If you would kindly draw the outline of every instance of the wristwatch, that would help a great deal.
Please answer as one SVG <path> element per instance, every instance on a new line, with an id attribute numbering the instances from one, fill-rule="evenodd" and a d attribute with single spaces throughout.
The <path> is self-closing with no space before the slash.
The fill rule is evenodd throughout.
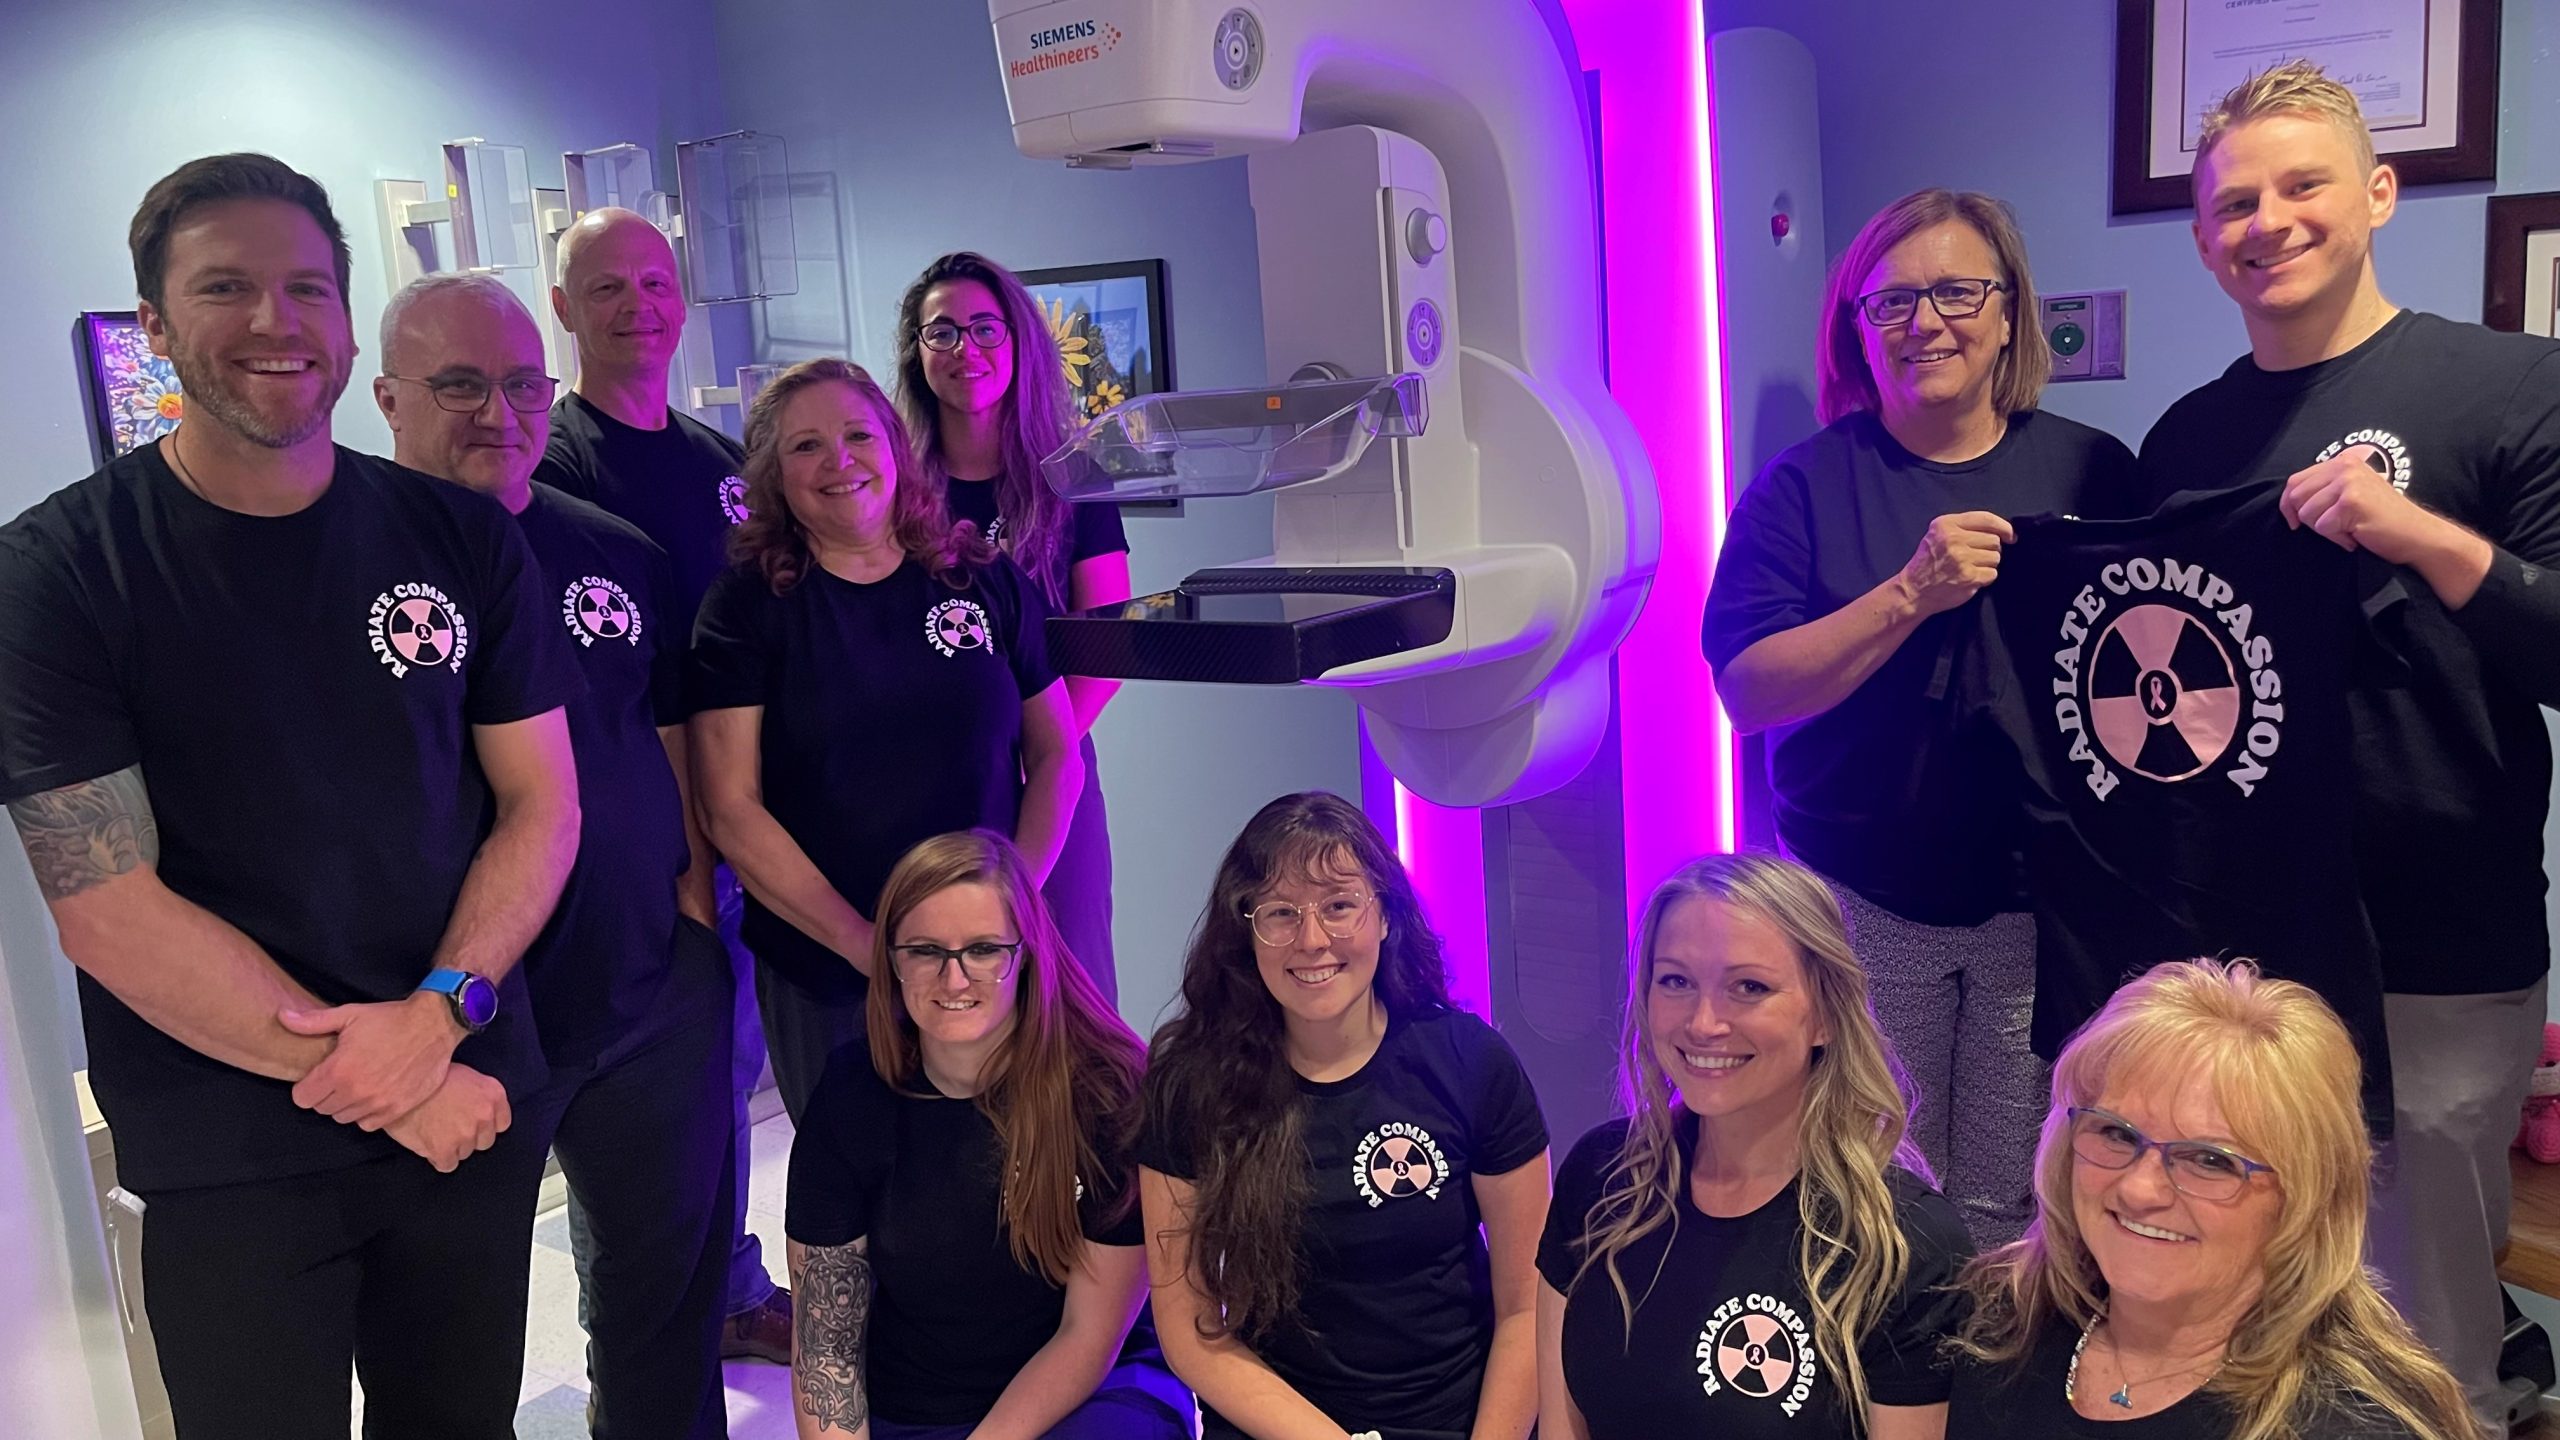
<path id="1" fill-rule="evenodd" d="M 417 987 L 418 991 L 435 993 L 444 997 L 456 1022 L 469 1034 L 481 1034 L 496 1017 L 499 1001 L 497 988 L 485 978 L 464 970 L 440 968 L 430 971 Z"/>

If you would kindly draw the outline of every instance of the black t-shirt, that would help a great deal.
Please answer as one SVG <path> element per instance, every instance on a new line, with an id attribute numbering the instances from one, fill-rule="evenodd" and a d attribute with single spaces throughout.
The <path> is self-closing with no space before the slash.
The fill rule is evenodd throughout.
<path id="1" fill-rule="evenodd" d="M 876 1293 L 868 1335 L 868 1392 L 876 1414 L 895 1423 L 923 1426 L 970 1425 L 982 1420 L 1023 1366 L 1056 1335 L 1064 1314 L 1065 1290 L 1016 1262 L 1001 1218 L 1006 1166 L 997 1129 L 974 1100 L 945 1097 L 920 1073 L 896 1090 L 880 1078 L 863 1046 L 847 1046 L 832 1057 L 799 1127 L 791 1154 L 786 1229 L 803 1246 L 841 1246 L 866 1237 Z M 1135 1165 L 1112 1144 L 1125 1117 L 1087 1116 L 1104 1173 L 1077 1177 L 1077 1208 L 1084 1238 L 1094 1244 L 1125 1247 L 1143 1244 L 1143 1226 L 1134 1197 Z M 1143 1308 L 1119 1359 L 1160 1359 L 1150 1318 Z M 1127 1210 L 1112 1214 L 1124 1194 Z"/>
<path id="2" fill-rule="evenodd" d="M 1546 1150 L 1547 1132 L 1531 1084 L 1507 1042 L 1475 1014 L 1452 1009 L 1391 1021 L 1377 1051 L 1358 1073 L 1337 1082 L 1298 1081 L 1312 1191 L 1298 1236 L 1306 1264 L 1298 1317 L 1256 1346 L 1257 1355 L 1312 1404 L 1350 1431 L 1379 1430 L 1387 1440 L 1466 1435 L 1473 1423 L 1493 1330 L 1490 1266 L 1472 1177 L 1509 1173 Z M 1160 1130 L 1153 1117 L 1137 1149 L 1140 1163 L 1173 1178 L 1197 1181 L 1197 1139 Z M 1207 1435 L 1236 1433 L 1225 1419 L 1207 1411 Z"/>
<path id="3" fill-rule="evenodd" d="M 1855 1435 L 1842 1391 L 1823 1366 L 1813 1336 L 1814 1313 L 1801 1279 L 1799 1193 L 1795 1182 L 1747 1216 L 1711 1218 L 1695 1207 L 1685 1180 L 1678 1186 L 1676 1225 L 1658 1228 L 1619 1253 L 1618 1267 L 1637 1303 L 1631 1329 L 1605 1268 L 1581 1274 L 1588 1218 L 1604 1194 L 1607 1172 L 1623 1146 L 1629 1122 L 1622 1118 L 1597 1127 L 1577 1142 L 1561 1167 L 1538 1258 L 1541 1275 L 1567 1300 L 1560 1346 L 1567 1387 L 1594 1440 L 1650 1440 L 1670 1433 L 1747 1440 Z M 1967 1305 L 1950 1283 L 1974 1250 L 1956 1210 L 1915 1176 L 1896 1168 L 1887 1174 L 1911 1257 L 1905 1282 L 1858 1350 L 1872 1404 L 1892 1406 L 1936 1405 L 1949 1395 L 1941 1342 L 1961 1323 Z M 1693 1116 L 1679 1121 L 1683 1177 L 1697 1137 Z"/>
<path id="4" fill-rule="evenodd" d="M 1119 506 L 1105 501 L 1069 504 L 1072 529 L 1067 548 L 1062 552 L 1058 591 L 1062 599 L 1067 594 L 1065 573 L 1075 565 L 1104 554 L 1127 553 L 1130 548 Z M 1007 519 L 999 513 L 998 485 L 992 480 L 970 480 L 953 477 L 946 481 L 949 511 L 955 519 L 973 522 L 991 543 L 1001 544 L 1006 538 Z"/>
<path id="5" fill-rule="evenodd" d="M 1023 704 L 1056 682 L 1042 635 L 1046 609 L 1017 566 L 1000 556 L 989 566 L 966 568 L 964 588 L 936 579 L 912 558 L 880 581 L 856 585 L 811 564 L 798 584 L 779 596 L 752 567 L 735 567 L 714 584 L 699 613 L 689 669 L 693 710 L 762 706 L 760 745 L 763 803 L 842 897 L 868 918 L 893 865 L 915 844 L 937 835 L 977 827 L 1013 833 L 1022 789 L 1020 748 Z M 741 934 L 757 956 L 817 998 L 851 1002 L 868 992 L 853 966 L 748 896 Z"/>
<path id="6" fill-rule="evenodd" d="M 502 507 L 485 496 L 340 448 L 330 488 L 295 515 L 256 518 L 213 506 L 180 484 L 154 445 L 121 457 L 0 529 L 0 796 L 13 800 L 141 765 L 162 848 L 156 873 L 171 890 L 246 933 L 290 976 L 328 1004 L 400 1000 L 423 978 L 495 809 L 470 727 L 516 722 L 560 707 L 579 692 L 579 675 L 526 543 Z M 332 1169 L 399 1153 L 394 1141 L 296 1107 L 286 1084 L 225 1065 L 156 1030 L 83 972 L 79 984 L 95 1094 L 117 1140 L 120 1174 L 140 1191 L 220 1184 Z M 544 1075 L 519 967 L 507 977 L 498 1022 L 455 1054 L 521 1096 Z"/>
<path id="7" fill-rule="evenodd" d="M 2064 1392 L 2079 1331 L 2065 1323 L 2048 1326 L 2024 1358 L 2014 1365 L 1991 1366 L 1962 1355 L 1955 1359 L 1946 1434 L 1966 1440 L 2228 1440 L 2236 1431 L 2236 1412 L 2220 1395 L 2201 1389 L 2154 1415 L 2118 1421 L 2096 1421 L 2078 1415 Z M 2417 1433 L 2361 1397 L 2338 1396 L 2327 1402 L 2315 1418 L 2296 1428 L 2296 1434 L 2321 1440 L 2421 1440 Z"/>
<path id="8" fill-rule="evenodd" d="M 746 517 L 743 450 L 731 439 L 670 408 L 665 428 L 645 431 L 626 425 L 571 391 L 556 401 L 546 456 L 533 478 L 598 506 L 638 527 L 670 557 L 675 587 L 669 612 L 689 623 L 706 591 L 729 564 L 730 531 Z"/>
<path id="9" fill-rule="evenodd" d="M 2410 601 L 2392 619 L 2411 673 L 2405 686 L 2361 688 L 2352 698 L 2357 752 L 2371 758 L 2358 775 L 2358 874 L 2381 949 L 2386 988 L 2397 993 L 2492 993 L 2525 988 L 2545 975 L 2549 959 L 2541 840 L 2552 776 L 2549 740 L 2536 704 L 2560 704 L 2560 587 L 2545 582 L 2560 563 L 2560 344 L 2405 311 L 2347 355 L 2292 371 L 2262 372 L 2248 356 L 2171 407 L 2143 442 L 2141 473 L 2151 496 L 2288 475 L 2337 454 L 2355 455 L 2389 476 L 2413 499 L 2487 537 L 2499 551 L 2483 587 L 2461 611 L 2448 613 L 2421 579 L 2406 580 Z"/>
<path id="10" fill-rule="evenodd" d="M 652 1009 L 669 969 L 677 917 L 676 882 L 690 863 L 677 783 L 656 727 L 683 723 L 682 672 L 688 616 L 669 606 L 673 586 L 665 553 L 634 526 L 538 482 L 518 520 L 541 571 L 550 612 L 571 642 L 587 685 L 567 714 L 578 774 L 582 817 L 578 860 L 549 923 L 524 961 L 546 1056 L 557 1065 L 586 1064 Z"/>
<path id="11" fill-rule="evenodd" d="M 1953 464 L 1924 460 L 1903 449 L 1870 412 L 1848 416 L 1778 456 L 1737 503 L 1714 574 L 1704 620 L 1704 654 L 1719 673 L 1756 642 L 1835 613 L 1902 570 L 1935 517 L 1977 509 L 2011 517 L 2051 512 L 2106 517 L 2135 513 L 2132 455 L 2116 438 L 2059 416 L 2027 410 L 2014 415 L 2002 440 L 1981 458 Z M 1996 757 L 1983 752 L 1979 735 L 1961 728 L 1932 681 L 1948 635 L 1967 620 L 1963 606 L 1923 621 L 1874 675 L 1831 710 L 1770 732 L 1767 754 L 1778 835 L 1789 853 L 1895 914 L 1926 924 L 1976 924 L 2001 911 L 2020 909 L 2015 808 Z"/>
<path id="12" fill-rule="evenodd" d="M 2386 670 L 2368 622 L 2358 557 L 2281 520 L 2278 485 L 2175 497 L 2148 519 L 2124 521 L 2025 520 L 1980 608 L 1981 632 L 1957 675 L 1968 706 L 1988 713 L 2021 757 L 2032 833 L 2027 867 L 2039 928 L 2033 1043 L 2047 1057 L 2130 976 L 2162 961 L 2223 954 L 2255 958 L 2272 974 L 2311 985 L 2338 1011 L 2362 1046 L 2369 1094 L 2389 1116 L 2379 968 L 2370 928 L 2352 887 L 2355 766 L 2347 694 L 2351 680 Z"/>

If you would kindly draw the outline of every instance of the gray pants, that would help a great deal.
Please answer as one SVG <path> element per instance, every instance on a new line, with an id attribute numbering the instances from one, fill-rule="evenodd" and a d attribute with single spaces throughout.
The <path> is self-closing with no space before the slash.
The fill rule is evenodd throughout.
<path id="1" fill-rule="evenodd" d="M 2512 1197 L 2508 1157 L 2532 1070 L 2540 1057 L 2548 979 L 2521 991 L 2465 996 L 2385 995 L 2385 1013 L 2393 1077 L 2395 1135 L 2379 1155 L 2372 1189 L 2371 1260 L 2387 1279 L 2389 1295 L 2423 1340 L 2451 1369 L 2484 1419 L 2502 1415 L 2497 1372 L 2505 1317 L 2494 1256 L 2507 1237 Z"/>
<path id="2" fill-rule="evenodd" d="M 2033 1214 L 2033 1160 L 2049 1097 L 2050 1067 L 2030 1050 L 2036 942 L 2032 915 L 2003 913 L 1978 926 L 1940 928 L 1894 915 L 1834 881 L 1848 921 L 1853 948 L 1866 977 L 1875 1018 L 1920 1092 L 1912 1134 L 1978 1248 L 1986 1250 L 2018 1239 Z"/>

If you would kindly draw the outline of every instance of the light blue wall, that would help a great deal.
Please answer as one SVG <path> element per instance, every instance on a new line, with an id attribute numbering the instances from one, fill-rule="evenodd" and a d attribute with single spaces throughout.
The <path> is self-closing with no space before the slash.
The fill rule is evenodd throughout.
<path id="1" fill-rule="evenodd" d="M 760 350 L 776 360 L 843 352 L 889 375 L 896 304 L 906 285 L 938 253 L 976 248 L 1017 269 L 1157 257 L 1167 261 L 1177 381 L 1187 389 L 1265 384 L 1255 230 L 1239 160 L 1099 174 L 1026 159 L 1013 148 L 986 9 L 978 0 L 848 4 L 845 0 L 721 0 L 717 38 L 731 124 L 785 135 L 801 198 L 802 295 L 766 303 Z M 1256 807 L 1285 791 L 1315 787 L 1360 795 L 1353 706 L 1337 692 L 1137 684 L 1126 687 L 1096 729 L 1115 836 L 1118 962 L 1123 1015 L 1147 1033 L 1177 989 L 1181 946 L 1206 897 L 1219 854 Z M 1169 587 L 1195 568 L 1269 554 L 1272 516 L 1267 499 L 1191 502 L 1182 518 L 1131 511 L 1132 572 L 1139 593 Z"/>

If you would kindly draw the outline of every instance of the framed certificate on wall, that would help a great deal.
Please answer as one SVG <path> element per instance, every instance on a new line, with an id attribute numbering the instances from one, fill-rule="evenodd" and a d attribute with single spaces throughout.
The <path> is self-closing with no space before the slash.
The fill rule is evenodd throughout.
<path id="1" fill-rule="evenodd" d="M 2560 191 L 2539 194 L 2492 196 L 2488 205 L 2483 320 L 2489 327 L 2560 339 Z"/>
<path id="2" fill-rule="evenodd" d="M 2119 215 L 2187 207 L 2202 114 L 2232 88 L 2256 73 L 2296 59 L 2310 59 L 2357 94 L 2380 157 L 2394 166 L 2404 186 L 2495 178 L 2500 0 L 2119 0 L 2111 209 Z"/>

